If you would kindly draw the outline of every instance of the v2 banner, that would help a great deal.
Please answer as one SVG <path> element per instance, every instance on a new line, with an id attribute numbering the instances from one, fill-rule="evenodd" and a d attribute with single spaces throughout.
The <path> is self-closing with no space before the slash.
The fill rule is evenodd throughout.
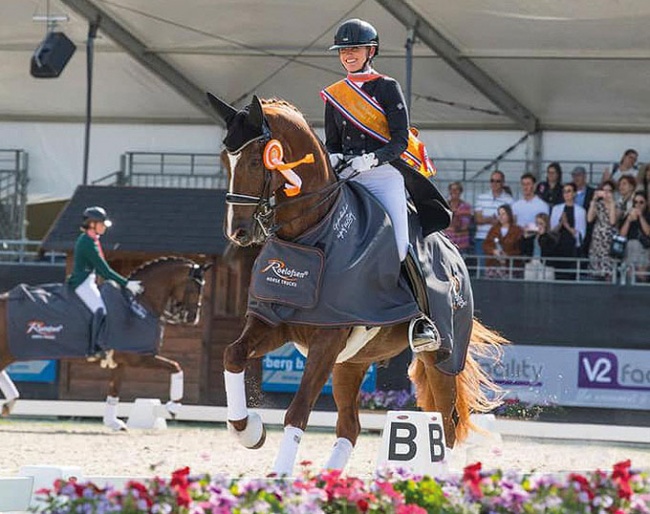
<path id="1" fill-rule="evenodd" d="M 537 404 L 552 403 L 556 405 L 650 410 L 650 350 L 600 349 L 517 345 L 505 346 L 502 360 L 495 364 L 482 362 L 483 367 L 489 372 L 493 379 L 507 391 L 509 397 Z"/>

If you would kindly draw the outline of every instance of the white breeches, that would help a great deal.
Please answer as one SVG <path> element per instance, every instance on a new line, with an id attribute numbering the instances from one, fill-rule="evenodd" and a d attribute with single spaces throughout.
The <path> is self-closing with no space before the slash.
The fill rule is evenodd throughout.
<path id="1" fill-rule="evenodd" d="M 89 309 L 94 313 L 101 309 L 106 313 L 107 312 L 106 307 L 102 298 L 98 287 L 96 283 L 96 275 L 92 272 L 84 282 L 79 285 L 75 290 L 75 292 Z"/>
<path id="2" fill-rule="evenodd" d="M 408 251 L 409 241 L 408 228 L 407 205 L 404 181 L 400 172 L 391 165 L 386 163 L 375 168 L 362 172 L 353 179 L 367 188 L 379 201 L 386 210 L 392 221 L 400 262 L 405 259 Z M 348 176 L 351 170 L 347 168 L 341 175 L 343 177 Z"/>

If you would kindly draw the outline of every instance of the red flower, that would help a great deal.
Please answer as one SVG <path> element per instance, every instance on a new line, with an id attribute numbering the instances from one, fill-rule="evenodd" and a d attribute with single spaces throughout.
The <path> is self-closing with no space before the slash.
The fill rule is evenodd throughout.
<path id="1" fill-rule="evenodd" d="M 588 479 L 582 475 L 573 473 L 569 474 L 569 480 L 575 482 L 579 485 L 580 490 L 587 493 L 590 501 L 594 499 L 595 495 L 591 487 L 591 485 Z"/>
<path id="2" fill-rule="evenodd" d="M 184 467 L 173 472 L 170 485 L 177 495 L 177 505 L 188 507 L 190 504 L 191 498 L 188 490 L 189 486 L 189 479 L 190 467 Z"/>
<path id="3" fill-rule="evenodd" d="M 367 512 L 369 508 L 369 503 L 364 499 L 359 499 L 356 504 L 359 511 L 362 512 Z"/>
<path id="4" fill-rule="evenodd" d="M 631 460 L 627 460 L 615 464 L 612 474 L 612 479 L 617 485 L 619 498 L 624 499 L 630 499 L 632 495 L 632 489 L 630 483 L 631 475 L 629 470 L 631 466 Z"/>
<path id="5" fill-rule="evenodd" d="M 474 497 L 479 498 L 483 496 L 483 494 L 480 488 L 481 477 L 480 473 L 482 466 L 480 462 L 469 465 L 464 468 L 464 472 L 462 480 L 469 488 L 471 492 Z"/>

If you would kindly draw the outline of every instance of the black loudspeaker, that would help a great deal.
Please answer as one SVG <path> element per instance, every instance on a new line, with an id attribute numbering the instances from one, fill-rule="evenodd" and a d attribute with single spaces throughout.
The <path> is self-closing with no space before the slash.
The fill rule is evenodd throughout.
<path id="1" fill-rule="evenodd" d="M 38 78 L 54 78 L 59 76 L 77 48 L 72 41 L 62 32 L 50 32 L 34 53 L 31 60 L 31 76 Z"/>

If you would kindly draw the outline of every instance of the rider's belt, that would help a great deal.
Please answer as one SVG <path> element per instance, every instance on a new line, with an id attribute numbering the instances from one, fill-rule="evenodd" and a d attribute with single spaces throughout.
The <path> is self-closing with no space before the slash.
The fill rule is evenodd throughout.
<path id="1" fill-rule="evenodd" d="M 363 132 L 384 143 L 388 143 L 390 139 L 390 133 L 385 111 L 379 103 L 353 82 L 347 79 L 343 79 L 320 92 L 324 101 L 328 101 L 348 120 Z M 410 128 L 407 148 L 399 158 L 405 162 L 427 178 L 436 175 L 436 168 L 428 157 L 424 143 L 417 138 L 417 129 Z"/>

